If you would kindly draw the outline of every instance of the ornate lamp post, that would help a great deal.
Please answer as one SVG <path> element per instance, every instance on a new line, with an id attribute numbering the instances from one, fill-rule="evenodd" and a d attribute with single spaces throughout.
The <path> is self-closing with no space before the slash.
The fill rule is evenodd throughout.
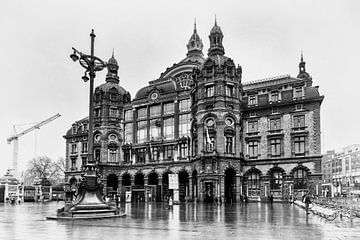
<path id="1" fill-rule="evenodd" d="M 86 69 L 84 75 L 82 78 L 86 83 L 89 79 L 90 81 L 89 104 L 89 123 L 88 144 L 88 154 L 87 165 L 94 165 L 95 162 L 93 158 L 93 120 L 94 116 L 93 105 L 94 105 L 93 101 L 93 97 L 94 79 L 96 75 L 95 72 L 103 70 L 107 66 L 106 63 L 99 58 L 94 55 L 94 44 L 95 36 L 93 28 L 90 35 L 91 39 L 91 54 L 89 55 L 83 53 L 74 48 L 71 48 L 75 51 L 69 57 L 75 62 L 79 60 L 81 66 Z"/>

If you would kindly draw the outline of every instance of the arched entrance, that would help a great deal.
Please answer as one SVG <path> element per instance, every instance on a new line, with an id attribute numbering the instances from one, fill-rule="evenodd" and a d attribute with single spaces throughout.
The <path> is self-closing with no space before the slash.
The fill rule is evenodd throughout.
<path id="1" fill-rule="evenodd" d="M 193 170 L 192 175 L 192 197 L 194 200 L 195 201 L 197 200 L 198 196 L 198 185 L 197 183 L 198 179 L 197 175 L 198 175 L 196 170 Z"/>
<path id="2" fill-rule="evenodd" d="M 163 172 L 162 191 L 162 199 L 163 201 L 167 201 L 167 199 L 171 196 L 173 196 L 173 190 L 171 189 L 169 189 L 169 174 L 171 174 L 171 172 L 169 171 L 164 173 Z"/>
<path id="3" fill-rule="evenodd" d="M 187 196 L 188 196 L 189 182 L 189 175 L 186 171 L 182 171 L 178 173 L 179 185 L 179 201 L 185 201 Z"/>
<path id="4" fill-rule="evenodd" d="M 131 175 L 129 173 L 125 173 L 122 175 L 122 179 L 121 184 L 122 185 L 121 192 L 121 197 L 122 201 L 131 201 Z"/>
<path id="5" fill-rule="evenodd" d="M 132 193 L 133 199 L 137 202 L 143 202 L 145 201 L 145 197 L 144 180 L 144 174 L 140 172 L 135 175 L 134 184 L 134 185 L 132 188 Z"/>
<path id="6" fill-rule="evenodd" d="M 148 201 L 161 201 L 161 186 L 158 185 L 158 174 L 155 172 L 150 172 L 148 176 L 148 185 L 147 187 Z"/>
<path id="7" fill-rule="evenodd" d="M 225 178 L 224 185 L 225 183 L 224 189 L 225 193 L 224 194 L 225 200 L 224 198 L 225 203 L 232 203 L 236 202 L 236 171 L 233 169 L 232 168 L 228 168 L 225 172 Z"/>
<path id="8" fill-rule="evenodd" d="M 126 173 L 122 176 L 122 186 L 131 186 L 131 178 L 130 174 Z"/>
<path id="9" fill-rule="evenodd" d="M 117 194 L 118 184 L 118 176 L 114 174 L 110 174 L 109 176 L 108 174 L 106 185 L 106 191 L 107 195 L 113 196 Z"/>

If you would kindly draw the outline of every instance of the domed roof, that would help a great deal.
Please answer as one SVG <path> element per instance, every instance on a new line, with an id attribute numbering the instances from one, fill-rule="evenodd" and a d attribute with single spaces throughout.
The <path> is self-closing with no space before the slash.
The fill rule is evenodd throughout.
<path id="1" fill-rule="evenodd" d="M 112 54 L 112 57 L 108 60 L 107 65 L 108 72 L 106 76 L 106 82 L 112 82 L 118 84 L 119 82 L 118 70 L 119 68 L 117 61 L 114 56 L 114 51 Z"/>
<path id="2" fill-rule="evenodd" d="M 146 98 L 150 97 L 149 94 L 156 91 L 157 92 L 161 95 L 164 95 L 176 92 L 176 84 L 174 81 L 170 80 L 165 82 L 156 84 L 152 84 L 143 88 L 142 88 L 137 92 L 134 100 L 137 100 Z"/>
<path id="3" fill-rule="evenodd" d="M 320 95 L 317 88 L 315 87 L 305 87 L 305 98 L 308 99 L 316 98 L 320 96 Z"/>
<path id="4" fill-rule="evenodd" d="M 113 51 L 112 57 L 108 60 L 108 64 L 110 64 L 118 66 L 118 63 L 114 56 L 114 52 Z"/>
<path id="5" fill-rule="evenodd" d="M 113 82 L 107 82 L 102 84 L 97 87 L 96 87 L 95 91 L 97 91 L 101 90 L 105 92 L 107 92 L 111 89 L 115 88 L 118 92 L 120 95 L 124 95 L 128 93 L 125 89 L 118 84 Z"/>
<path id="6" fill-rule="evenodd" d="M 210 34 L 221 34 L 222 35 L 223 34 L 220 27 L 217 25 L 217 22 L 215 18 L 215 23 L 213 27 L 210 32 Z"/>
<path id="7" fill-rule="evenodd" d="M 210 47 L 208 51 L 208 56 L 217 55 L 223 55 L 225 54 L 225 50 L 222 44 L 223 36 L 223 34 L 220 27 L 217 24 L 216 17 L 215 19 L 215 23 L 213 27 L 210 32 L 209 38 L 210 42 Z"/>
<path id="8" fill-rule="evenodd" d="M 232 59 L 226 56 L 222 55 L 212 55 L 208 57 L 205 61 L 204 66 L 210 59 L 216 66 L 220 66 L 224 65 L 224 63 L 230 60 L 231 62 L 232 60 Z"/>
<path id="9" fill-rule="evenodd" d="M 188 51 L 187 56 L 196 55 L 203 56 L 202 51 L 203 49 L 203 45 L 202 41 L 197 32 L 196 25 L 196 21 L 194 24 L 194 31 L 187 45 L 187 47 Z"/>

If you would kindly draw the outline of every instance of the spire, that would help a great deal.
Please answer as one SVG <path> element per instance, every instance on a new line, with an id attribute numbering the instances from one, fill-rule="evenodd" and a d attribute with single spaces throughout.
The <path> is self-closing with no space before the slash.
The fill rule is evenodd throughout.
<path id="1" fill-rule="evenodd" d="M 202 40 L 201 39 L 197 33 L 196 18 L 194 21 L 194 28 L 192 36 L 191 36 L 187 45 L 187 47 L 188 51 L 187 56 L 192 55 L 199 55 L 203 56 L 202 52 L 203 46 Z"/>
<path id="2" fill-rule="evenodd" d="M 111 58 L 108 60 L 107 65 L 108 72 L 106 76 L 106 82 L 110 82 L 117 83 L 118 85 L 119 81 L 118 70 L 119 68 L 118 63 L 114 56 L 114 49 L 113 49 Z"/>
<path id="3" fill-rule="evenodd" d="M 301 56 L 299 66 L 299 73 L 297 77 L 298 78 L 308 78 L 311 76 L 306 72 L 305 65 L 306 64 L 303 58 L 303 51 L 301 51 Z"/>
<path id="4" fill-rule="evenodd" d="M 217 19 L 215 14 L 215 23 L 212 29 L 211 29 L 209 37 L 210 41 L 210 47 L 208 51 L 208 54 L 209 56 L 214 55 L 223 55 L 226 53 L 222 44 L 223 34 L 220 27 L 217 24 Z"/>

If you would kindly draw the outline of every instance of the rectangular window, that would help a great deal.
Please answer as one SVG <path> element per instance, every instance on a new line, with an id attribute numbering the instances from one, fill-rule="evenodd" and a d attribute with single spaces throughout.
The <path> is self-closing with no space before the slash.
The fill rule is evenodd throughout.
<path id="1" fill-rule="evenodd" d="M 72 144 L 71 147 L 71 154 L 77 154 L 77 144 Z"/>
<path id="2" fill-rule="evenodd" d="M 280 100 L 279 96 L 279 92 L 277 91 L 273 91 L 275 92 L 271 92 L 270 97 L 270 102 L 278 102 Z"/>
<path id="3" fill-rule="evenodd" d="M 124 163 L 130 163 L 131 158 L 130 153 L 130 149 L 125 149 L 124 152 Z"/>
<path id="4" fill-rule="evenodd" d="M 233 137 L 227 136 L 225 138 L 225 153 L 233 153 Z"/>
<path id="5" fill-rule="evenodd" d="M 141 108 L 140 107 L 137 111 L 138 117 L 139 119 L 143 118 L 147 118 L 147 108 L 145 107 Z"/>
<path id="6" fill-rule="evenodd" d="M 94 149 L 94 151 L 95 161 L 98 162 L 100 161 L 100 149 L 96 148 L 98 149 Z"/>
<path id="7" fill-rule="evenodd" d="M 159 119 L 153 119 L 151 120 L 150 121 L 150 140 L 155 141 L 161 139 L 161 120 Z"/>
<path id="8" fill-rule="evenodd" d="M 146 141 L 147 139 L 147 121 L 140 121 L 138 122 L 137 137 L 138 143 L 142 143 Z"/>
<path id="9" fill-rule="evenodd" d="M 118 109 L 114 108 L 110 108 L 109 111 L 109 116 L 112 117 L 118 117 Z"/>
<path id="10" fill-rule="evenodd" d="M 281 130 L 281 119 L 279 118 L 273 118 L 271 119 L 270 120 L 270 132 L 276 132 Z"/>
<path id="11" fill-rule="evenodd" d="M 154 105 L 156 106 L 151 106 L 150 109 L 150 117 L 160 116 L 161 114 L 161 105 Z"/>
<path id="12" fill-rule="evenodd" d="M 165 152 L 164 155 L 164 159 L 167 160 L 171 160 L 173 157 L 173 145 L 168 145 L 164 147 Z"/>
<path id="13" fill-rule="evenodd" d="M 225 92 L 226 96 L 231 97 L 235 96 L 234 95 L 234 87 L 230 85 L 226 85 L 225 90 Z"/>
<path id="14" fill-rule="evenodd" d="M 87 153 L 88 149 L 88 143 L 87 142 L 83 142 L 82 145 L 82 153 Z"/>
<path id="15" fill-rule="evenodd" d="M 117 162 L 117 149 L 115 148 L 110 148 L 108 151 L 108 162 Z"/>
<path id="16" fill-rule="evenodd" d="M 160 150 L 158 146 L 154 147 L 151 147 L 151 161 L 159 161 L 160 155 Z"/>
<path id="17" fill-rule="evenodd" d="M 173 114 L 174 112 L 174 103 L 168 103 L 164 104 L 164 114 Z"/>
<path id="18" fill-rule="evenodd" d="M 188 156 L 188 150 L 187 143 L 181 143 L 180 146 L 180 158 L 187 158 Z"/>
<path id="19" fill-rule="evenodd" d="M 211 136 L 207 139 L 206 140 L 206 151 L 210 153 L 214 151 L 215 149 L 215 140 L 213 136 Z"/>
<path id="20" fill-rule="evenodd" d="M 99 108 L 95 108 L 95 115 L 94 113 L 95 117 L 101 117 L 101 109 Z"/>
<path id="21" fill-rule="evenodd" d="M 294 90 L 294 94 L 293 92 L 294 95 L 294 99 L 298 99 L 303 97 L 303 88 L 301 87 L 296 87 Z"/>
<path id="22" fill-rule="evenodd" d="M 179 116 L 179 137 L 183 137 L 190 136 L 190 114 L 184 114 Z"/>
<path id="23" fill-rule="evenodd" d="M 270 152 L 271 156 L 280 156 L 281 154 L 281 139 L 271 139 L 270 142 L 271 154 Z"/>
<path id="24" fill-rule="evenodd" d="M 124 133 L 125 131 L 124 137 L 125 143 L 133 143 L 133 123 L 126 123 L 128 124 L 124 124 L 124 130 L 125 128 Z"/>
<path id="25" fill-rule="evenodd" d="M 294 137 L 294 150 L 295 154 L 305 154 L 305 137 L 301 136 L 302 137 Z"/>
<path id="26" fill-rule="evenodd" d="M 179 101 L 179 108 L 180 112 L 189 111 L 190 111 L 191 103 L 190 99 L 191 98 Z"/>
<path id="27" fill-rule="evenodd" d="M 174 118 L 168 118 L 164 120 L 164 136 L 166 140 L 173 139 L 174 137 Z"/>
<path id="28" fill-rule="evenodd" d="M 206 87 L 205 92 L 206 90 L 206 97 L 213 97 L 214 95 L 214 86 L 210 86 Z"/>
<path id="29" fill-rule="evenodd" d="M 126 110 L 124 113 L 125 117 L 125 121 L 129 121 L 133 120 L 133 111 L 131 110 Z"/>
<path id="30" fill-rule="evenodd" d="M 84 132 L 88 131 L 88 124 L 85 124 L 84 122 L 83 126 L 83 130 Z"/>
<path id="31" fill-rule="evenodd" d="M 82 166 L 85 166 L 87 162 L 87 157 L 82 157 Z"/>
<path id="32" fill-rule="evenodd" d="M 251 106 L 258 104 L 257 103 L 257 96 L 255 95 L 250 95 L 248 99 L 248 105 Z"/>
<path id="33" fill-rule="evenodd" d="M 258 121 L 249 121 L 248 124 L 248 133 L 257 133 L 258 131 Z"/>
<path id="34" fill-rule="evenodd" d="M 258 157 L 258 141 L 251 141 L 249 142 L 248 143 L 248 151 L 249 157 L 254 158 Z"/>
<path id="35" fill-rule="evenodd" d="M 77 170 L 76 165 L 76 158 L 72 158 L 71 161 L 71 170 L 73 171 Z"/>
<path id="36" fill-rule="evenodd" d="M 304 130 L 305 128 L 305 115 L 297 115 L 299 116 L 294 116 L 293 119 L 293 124 L 295 132 L 297 130 Z"/>
<path id="37" fill-rule="evenodd" d="M 136 163 L 140 163 L 141 164 L 145 163 L 145 157 L 146 149 L 144 148 L 140 148 L 136 150 Z"/>

